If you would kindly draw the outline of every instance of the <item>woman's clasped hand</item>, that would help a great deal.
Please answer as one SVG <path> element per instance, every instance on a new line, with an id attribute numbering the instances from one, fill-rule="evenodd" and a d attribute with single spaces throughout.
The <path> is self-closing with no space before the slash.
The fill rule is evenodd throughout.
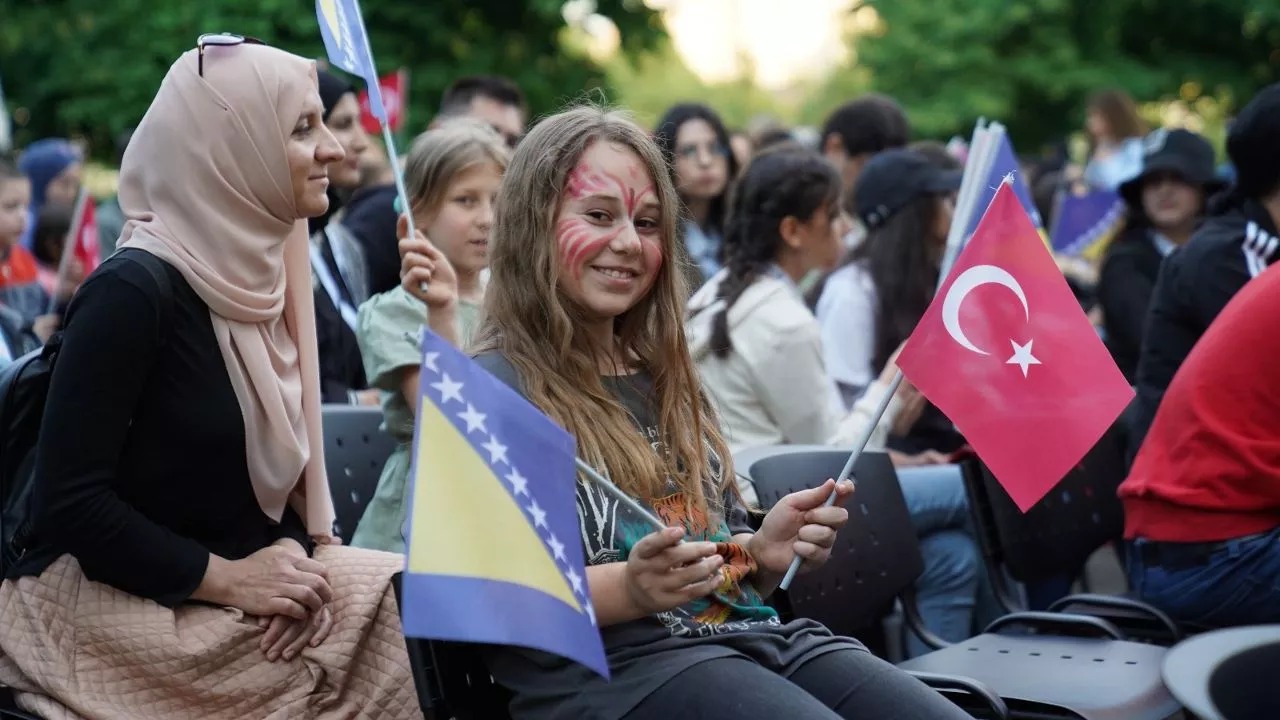
<path id="1" fill-rule="evenodd" d="M 327 636 L 333 626 L 332 592 L 324 565 L 308 557 L 301 545 L 294 540 L 283 540 L 239 560 L 229 561 L 212 554 L 210 571 L 193 598 L 238 609 L 258 619 L 258 623 L 265 631 L 259 645 L 270 660 L 291 660 L 305 646 L 317 647 Z"/>

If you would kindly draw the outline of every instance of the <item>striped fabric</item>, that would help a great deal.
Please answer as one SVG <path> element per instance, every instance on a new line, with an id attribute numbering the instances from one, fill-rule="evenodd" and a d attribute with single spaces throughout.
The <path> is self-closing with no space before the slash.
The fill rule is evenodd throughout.
<path id="1" fill-rule="evenodd" d="M 1275 259 L 1277 249 L 1280 249 L 1280 239 L 1264 230 L 1255 222 L 1250 221 L 1246 227 L 1245 239 L 1242 248 L 1244 255 L 1247 269 L 1251 278 L 1256 277 Z"/>

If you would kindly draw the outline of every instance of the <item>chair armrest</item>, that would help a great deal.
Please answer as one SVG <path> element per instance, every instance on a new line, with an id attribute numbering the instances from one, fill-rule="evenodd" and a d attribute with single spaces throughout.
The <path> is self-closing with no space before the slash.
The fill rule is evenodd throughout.
<path id="1" fill-rule="evenodd" d="M 911 675 L 937 691 L 961 692 L 984 703 L 996 720 L 1006 720 L 1010 717 L 1008 707 L 1001 697 L 985 684 L 968 677 L 915 671 L 908 671 Z"/>
<path id="2" fill-rule="evenodd" d="M 1126 597 L 1089 593 L 1085 593 L 1066 596 L 1049 605 L 1049 612 L 1071 612 L 1075 614 L 1089 614 L 1090 609 L 1117 610 L 1132 613 L 1150 618 L 1168 632 L 1169 639 L 1175 644 L 1183 639 L 1183 633 L 1176 623 L 1166 614 L 1157 608 L 1147 603 Z"/>
<path id="3" fill-rule="evenodd" d="M 1107 637 L 1116 640 L 1126 640 L 1125 634 L 1112 623 L 1093 616 L 1049 612 L 1030 611 L 1009 614 L 999 618 L 988 625 L 984 632 L 998 634 L 1001 629 L 1020 626 L 1030 628 L 1039 632 L 1067 631 L 1088 636 Z"/>
<path id="4" fill-rule="evenodd" d="M 904 623 L 910 632 L 916 635 L 924 644 L 932 649 L 937 650 L 950 646 L 952 644 L 930 631 L 925 625 L 924 621 L 919 611 L 914 588 L 908 587 L 899 594 L 899 601 L 901 605 Z"/>

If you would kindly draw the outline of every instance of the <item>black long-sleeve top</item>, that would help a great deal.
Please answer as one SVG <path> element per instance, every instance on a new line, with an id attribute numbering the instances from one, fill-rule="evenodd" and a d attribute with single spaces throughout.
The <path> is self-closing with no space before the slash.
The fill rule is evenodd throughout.
<path id="1" fill-rule="evenodd" d="M 1118 367 L 1130 383 L 1134 382 L 1149 309 L 1163 258 L 1147 228 L 1139 226 L 1128 230 L 1115 239 L 1108 249 L 1102 265 L 1096 291 L 1099 303 L 1102 307 L 1107 346 Z"/>
<path id="2" fill-rule="evenodd" d="M 278 525 L 261 512 L 249 480 L 243 419 L 210 318 L 209 310 L 176 269 L 147 255 L 144 259 L 159 263 L 169 277 L 170 298 L 132 248 L 105 261 L 80 288 L 70 308 L 47 399 L 38 448 L 32 506 L 35 544 L 10 575 L 38 575 L 64 552 L 74 556 L 89 579 L 171 606 L 186 600 L 202 581 L 211 552 L 229 559 L 240 559 L 282 538 L 291 537 L 308 546 L 303 520 L 290 508 Z"/>

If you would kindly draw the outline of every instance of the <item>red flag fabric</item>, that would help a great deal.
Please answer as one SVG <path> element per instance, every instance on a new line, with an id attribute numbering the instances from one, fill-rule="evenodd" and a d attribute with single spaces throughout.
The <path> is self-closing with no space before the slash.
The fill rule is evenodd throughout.
<path id="1" fill-rule="evenodd" d="M 82 203 L 82 209 L 78 224 L 78 231 L 74 240 L 73 251 L 74 257 L 82 263 L 85 277 L 95 269 L 101 260 L 101 255 L 98 228 L 96 224 L 96 210 L 94 201 L 86 195 Z"/>
<path id="2" fill-rule="evenodd" d="M 948 416 L 1022 511 L 1027 511 L 1056 485 L 1089 451 L 1135 395 L 1104 346 L 1011 187 L 1004 183 L 897 360 L 906 377 L 934 404 Z"/>
<path id="3" fill-rule="evenodd" d="M 407 69 L 401 68 L 395 72 L 378 78 L 384 107 L 386 109 L 389 128 L 394 132 L 398 132 L 403 124 L 405 114 L 404 110 L 408 84 Z M 361 123 L 366 133 L 377 134 L 381 132 L 380 121 L 372 114 L 367 90 L 360 90 L 357 96 L 361 110 Z"/>

